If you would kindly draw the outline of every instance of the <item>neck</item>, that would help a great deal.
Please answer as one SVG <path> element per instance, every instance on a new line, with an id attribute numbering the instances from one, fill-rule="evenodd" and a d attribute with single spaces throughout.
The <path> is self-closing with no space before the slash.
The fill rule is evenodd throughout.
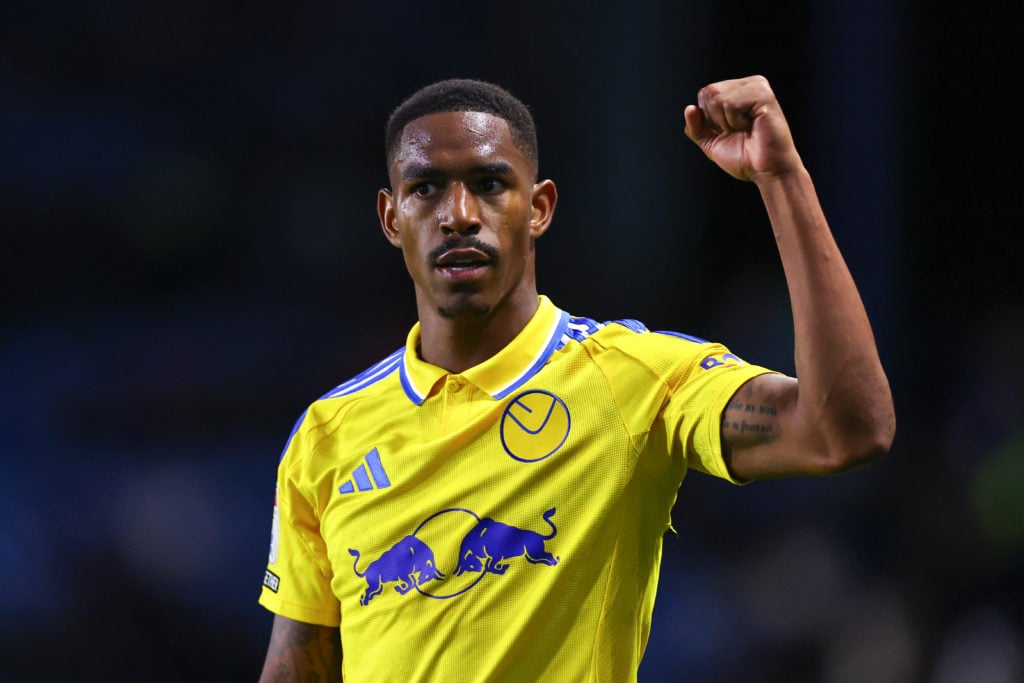
<path id="1" fill-rule="evenodd" d="M 538 308 L 539 302 L 536 290 L 501 302 L 484 316 L 443 317 L 430 302 L 418 301 L 418 308 L 420 323 L 420 343 L 419 354 L 423 360 L 454 373 L 460 373 L 494 356 L 506 346 L 522 331 Z"/>

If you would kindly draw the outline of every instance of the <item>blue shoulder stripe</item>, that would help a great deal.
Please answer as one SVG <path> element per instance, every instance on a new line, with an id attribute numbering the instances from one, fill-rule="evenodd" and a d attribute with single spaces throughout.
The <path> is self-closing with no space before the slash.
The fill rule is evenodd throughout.
<path id="1" fill-rule="evenodd" d="M 353 393 L 373 384 L 382 379 L 395 370 L 401 362 L 404 352 L 404 346 L 355 377 L 339 385 L 324 395 L 321 399 L 338 397 Z"/>
<path id="2" fill-rule="evenodd" d="M 588 337 L 609 324 L 618 324 L 636 333 L 645 333 L 650 331 L 643 322 L 633 319 L 619 319 L 600 323 L 591 318 L 577 317 L 571 317 L 566 328 L 555 350 L 561 350 L 570 341 L 582 342 Z M 658 330 L 653 333 L 678 337 L 697 344 L 707 344 L 707 340 L 691 335 L 679 332 L 666 330 Z"/>
<path id="3" fill-rule="evenodd" d="M 647 327 L 641 322 L 634 319 L 618 319 L 611 322 L 621 325 L 634 332 L 639 333 L 643 333 L 649 331 Z"/>
<path id="4" fill-rule="evenodd" d="M 604 326 L 604 325 L 590 318 L 578 317 L 570 317 L 565 330 L 557 344 L 555 350 L 559 350 L 565 346 L 569 341 L 573 340 L 581 342 Z"/>
<path id="5" fill-rule="evenodd" d="M 570 341 L 582 342 L 588 337 L 609 324 L 617 324 L 623 326 L 632 331 L 638 333 L 649 332 L 648 328 L 641 322 L 634 319 L 621 319 L 603 322 L 598 322 L 591 318 L 573 317 L 569 321 L 565 332 L 559 342 L 556 350 L 560 350 Z"/>
<path id="6" fill-rule="evenodd" d="M 283 460 L 286 453 L 291 442 L 305 418 L 308 412 L 307 408 L 299 417 L 295 423 L 285 443 L 280 455 L 280 460 Z"/>
<path id="7" fill-rule="evenodd" d="M 698 344 L 704 344 L 708 343 L 707 340 L 694 336 L 683 333 L 673 331 L 659 330 L 656 333 L 682 338 Z"/>
<path id="8" fill-rule="evenodd" d="M 334 388 L 323 395 L 317 400 L 339 397 L 354 393 L 379 381 L 398 368 L 404 353 L 404 346 L 358 375 Z M 281 453 L 282 460 L 299 428 L 308 413 L 308 409 L 303 412 L 295 423 Z"/>

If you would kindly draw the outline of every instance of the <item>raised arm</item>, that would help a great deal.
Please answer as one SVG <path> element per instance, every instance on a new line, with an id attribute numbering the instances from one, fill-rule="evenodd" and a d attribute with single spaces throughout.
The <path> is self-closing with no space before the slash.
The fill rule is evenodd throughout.
<path id="1" fill-rule="evenodd" d="M 259 683 L 321 683 L 332 681 L 340 683 L 342 653 L 338 627 L 326 627 L 292 620 L 278 615 L 274 619 L 270 642 Z"/>
<path id="2" fill-rule="evenodd" d="M 764 202 L 775 236 L 788 287 L 794 320 L 796 379 L 768 374 L 747 382 L 736 393 L 723 415 L 722 441 L 727 463 L 733 474 L 741 479 L 832 473 L 874 461 L 888 451 L 894 435 L 895 419 L 891 394 L 862 301 L 827 224 L 810 177 L 797 152 L 782 110 L 766 79 L 757 76 L 712 84 L 699 91 L 697 104 L 685 109 L 686 134 L 720 167 L 734 177 L 756 183 Z"/>

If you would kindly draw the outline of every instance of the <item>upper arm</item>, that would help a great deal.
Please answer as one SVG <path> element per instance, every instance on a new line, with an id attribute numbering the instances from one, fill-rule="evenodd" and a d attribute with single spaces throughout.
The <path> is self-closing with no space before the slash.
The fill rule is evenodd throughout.
<path id="1" fill-rule="evenodd" d="M 341 667 L 342 655 L 339 629 L 297 621 L 276 615 L 273 624 L 270 642 L 259 683 L 308 682 L 341 681 Z"/>
<path id="2" fill-rule="evenodd" d="M 832 417 L 821 407 L 801 405 L 799 401 L 798 381 L 791 377 L 769 374 L 752 378 L 737 390 L 723 411 L 721 433 L 723 457 L 731 473 L 739 479 L 746 480 L 787 476 L 832 474 L 872 460 L 871 452 L 860 453 L 848 446 L 858 440 L 857 428 L 853 423 L 847 426 Z"/>

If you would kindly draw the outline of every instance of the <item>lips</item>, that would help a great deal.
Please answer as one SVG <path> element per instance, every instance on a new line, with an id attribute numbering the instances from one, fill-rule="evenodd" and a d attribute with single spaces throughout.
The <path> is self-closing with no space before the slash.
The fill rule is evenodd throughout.
<path id="1" fill-rule="evenodd" d="M 487 264 L 491 261 L 491 257 L 482 251 L 474 248 L 463 248 L 450 250 L 445 252 L 435 261 L 435 265 L 440 268 L 465 268 L 481 266 Z"/>
<path id="2" fill-rule="evenodd" d="M 481 275 L 492 262 L 491 256 L 477 248 L 459 248 L 447 251 L 435 260 L 435 266 L 443 276 L 452 281 L 463 281 L 473 279 Z"/>

